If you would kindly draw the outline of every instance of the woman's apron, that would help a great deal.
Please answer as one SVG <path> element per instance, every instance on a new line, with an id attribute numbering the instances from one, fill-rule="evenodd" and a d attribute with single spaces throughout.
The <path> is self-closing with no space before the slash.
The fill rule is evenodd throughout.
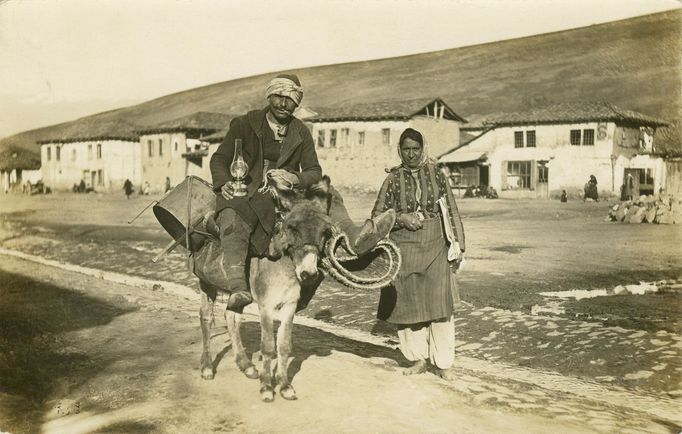
<path id="1" fill-rule="evenodd" d="M 440 219 L 436 217 L 424 220 L 422 228 L 416 231 L 401 229 L 392 232 L 390 237 L 400 248 L 403 259 L 402 265 L 393 285 L 382 289 L 379 305 L 378 318 L 397 324 L 411 324 L 449 317 L 453 314 L 453 301 L 451 291 L 451 274 L 447 260 L 447 248 Z"/>

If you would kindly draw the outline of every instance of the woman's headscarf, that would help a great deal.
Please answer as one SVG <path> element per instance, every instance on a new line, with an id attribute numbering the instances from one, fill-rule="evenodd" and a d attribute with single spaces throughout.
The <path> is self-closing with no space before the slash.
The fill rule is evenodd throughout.
<path id="1" fill-rule="evenodd" d="M 436 160 L 430 157 L 428 153 L 428 146 L 426 140 L 420 132 L 412 128 L 406 128 L 401 134 L 398 142 L 397 149 L 398 155 L 401 161 L 401 164 L 385 170 L 388 173 L 403 166 L 407 170 L 415 171 L 420 169 L 427 163 L 436 163 Z M 406 138 L 411 139 L 421 144 L 422 150 L 421 160 L 416 168 L 409 168 L 405 165 L 401 151 L 400 152 L 401 145 Z"/>

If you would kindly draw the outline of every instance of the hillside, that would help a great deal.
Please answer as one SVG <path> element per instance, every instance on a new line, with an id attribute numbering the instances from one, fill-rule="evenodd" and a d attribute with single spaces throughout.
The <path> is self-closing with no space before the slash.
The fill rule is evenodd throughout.
<path id="1" fill-rule="evenodd" d="M 679 132 L 681 93 L 680 89 L 681 15 L 677 10 L 560 32 L 402 57 L 315 67 L 296 70 L 306 89 L 304 104 L 310 108 L 394 99 L 409 99 L 427 96 L 440 96 L 461 116 L 474 118 L 489 113 L 513 111 L 550 103 L 600 100 L 674 122 L 673 127 L 658 133 L 657 146 L 664 151 L 682 153 Z M 140 104 L 94 115 L 74 121 L 24 132 L 0 140 L 0 149 L 12 145 L 37 150 L 36 141 L 60 136 L 76 122 L 91 125 L 95 122 L 119 119 L 141 126 L 167 121 L 199 111 L 237 113 L 262 105 L 264 86 L 274 73 L 223 82 L 169 95 Z"/>

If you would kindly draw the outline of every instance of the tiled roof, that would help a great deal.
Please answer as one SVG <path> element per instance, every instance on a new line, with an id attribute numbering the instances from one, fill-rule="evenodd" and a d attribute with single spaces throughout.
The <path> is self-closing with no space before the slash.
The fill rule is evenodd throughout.
<path id="1" fill-rule="evenodd" d="M 461 128 L 467 130 L 482 129 L 492 126 L 501 126 L 558 123 L 574 123 L 596 121 L 609 121 L 655 127 L 666 126 L 668 122 L 638 112 L 622 109 L 612 104 L 605 102 L 584 102 L 582 103 L 562 103 L 544 107 L 540 107 L 525 111 L 492 114 L 485 116 Z"/>
<path id="2" fill-rule="evenodd" d="M 139 130 L 139 134 L 150 134 L 163 132 L 184 131 L 202 131 L 213 132 L 228 128 L 230 121 L 236 116 L 228 114 L 211 112 L 197 112 L 190 115 L 177 118 L 172 120 L 149 126 Z"/>
<path id="3" fill-rule="evenodd" d="M 138 141 L 139 137 L 136 131 L 141 127 L 120 119 L 116 119 L 109 121 L 103 121 L 95 118 L 89 119 L 85 118 L 73 123 L 66 128 L 60 131 L 60 136 L 38 141 L 37 144 L 58 143 L 66 143 L 87 141 L 108 140 L 119 140 Z"/>
<path id="4" fill-rule="evenodd" d="M 226 135 L 228 130 L 226 128 L 215 133 L 210 134 L 210 135 L 203 136 L 199 139 L 202 141 L 210 143 L 218 143 L 222 142 L 222 141 Z"/>
<path id="5" fill-rule="evenodd" d="M 29 170 L 35 170 L 40 169 L 41 165 L 40 156 L 37 152 L 32 152 L 22 148 L 9 147 L 0 151 L 0 170 L 6 171 L 10 171 L 14 169 Z"/>
<path id="6" fill-rule="evenodd" d="M 348 104 L 332 107 L 315 107 L 314 109 L 318 114 L 305 120 L 309 122 L 348 121 L 391 120 L 407 120 L 415 116 L 427 106 L 436 101 L 446 106 L 446 118 L 467 122 L 459 116 L 441 99 L 432 97 L 406 100 L 393 100 L 355 104 Z"/>

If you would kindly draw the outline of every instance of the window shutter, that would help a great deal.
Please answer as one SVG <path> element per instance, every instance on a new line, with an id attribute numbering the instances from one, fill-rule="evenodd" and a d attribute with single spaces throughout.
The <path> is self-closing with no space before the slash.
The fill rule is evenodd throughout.
<path id="1" fill-rule="evenodd" d="M 506 190 L 507 188 L 507 161 L 502 161 L 501 170 L 501 190 Z"/>

